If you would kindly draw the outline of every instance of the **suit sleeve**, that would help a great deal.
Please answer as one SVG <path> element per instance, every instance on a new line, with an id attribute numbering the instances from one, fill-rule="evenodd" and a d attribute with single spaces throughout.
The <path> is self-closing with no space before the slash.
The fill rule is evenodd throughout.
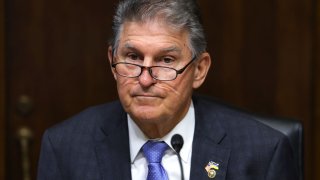
<path id="1" fill-rule="evenodd" d="M 50 140 L 50 138 L 48 134 L 48 131 L 46 131 L 43 136 L 42 142 L 40 155 L 38 167 L 37 179 L 40 180 L 61 180 L 63 179 L 61 175 L 54 150 L 54 149 Z"/>
<path id="2" fill-rule="evenodd" d="M 283 136 L 283 138 L 279 140 L 275 148 L 274 153 L 268 168 L 266 180 L 280 180 L 278 179 L 285 180 L 298 180 L 298 169 L 293 157 L 293 153 L 292 148 L 287 137 Z"/>

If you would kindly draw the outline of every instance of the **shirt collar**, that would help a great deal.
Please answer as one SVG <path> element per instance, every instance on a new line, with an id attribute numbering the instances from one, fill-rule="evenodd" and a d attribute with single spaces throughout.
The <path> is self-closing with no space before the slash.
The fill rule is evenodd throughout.
<path id="1" fill-rule="evenodd" d="M 185 117 L 166 135 L 162 138 L 158 140 L 163 141 L 164 141 L 171 147 L 172 151 L 173 149 L 171 145 L 171 140 L 172 136 L 176 134 L 180 134 L 183 138 L 184 142 L 183 146 L 180 152 L 181 159 L 187 163 L 190 158 L 189 158 L 191 155 L 193 138 L 195 125 L 195 116 L 193 103 L 192 102 L 187 113 Z M 129 140 L 130 147 L 130 151 L 131 163 L 133 163 L 138 155 L 142 146 L 149 140 L 139 128 L 129 115 L 127 115 L 128 117 Z"/>

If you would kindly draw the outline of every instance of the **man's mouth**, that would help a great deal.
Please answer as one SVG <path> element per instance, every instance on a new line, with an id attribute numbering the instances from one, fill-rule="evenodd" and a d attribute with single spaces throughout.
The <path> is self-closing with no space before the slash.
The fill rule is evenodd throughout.
<path id="1" fill-rule="evenodd" d="M 160 98 L 160 97 L 156 95 L 142 94 L 136 94 L 138 95 L 133 95 L 133 97 L 142 98 Z"/>

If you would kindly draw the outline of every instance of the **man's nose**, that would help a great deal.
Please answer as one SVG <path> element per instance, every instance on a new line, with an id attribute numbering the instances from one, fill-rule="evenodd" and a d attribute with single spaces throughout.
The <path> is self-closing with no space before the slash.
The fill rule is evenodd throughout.
<path id="1" fill-rule="evenodd" d="M 139 82 L 142 87 L 148 87 L 154 84 L 157 81 L 151 76 L 150 71 L 150 70 L 146 68 L 145 67 L 142 71 L 142 73 L 139 77 Z"/>

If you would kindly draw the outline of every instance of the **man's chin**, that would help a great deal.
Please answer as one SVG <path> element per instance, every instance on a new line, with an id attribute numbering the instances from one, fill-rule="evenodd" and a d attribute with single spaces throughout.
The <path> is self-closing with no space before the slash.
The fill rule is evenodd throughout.
<path id="1" fill-rule="evenodd" d="M 135 106 L 139 108 L 140 105 L 141 107 L 142 108 L 150 108 L 159 107 L 160 104 L 162 99 L 158 97 L 144 96 L 138 96 L 134 98 L 134 100 Z"/>

